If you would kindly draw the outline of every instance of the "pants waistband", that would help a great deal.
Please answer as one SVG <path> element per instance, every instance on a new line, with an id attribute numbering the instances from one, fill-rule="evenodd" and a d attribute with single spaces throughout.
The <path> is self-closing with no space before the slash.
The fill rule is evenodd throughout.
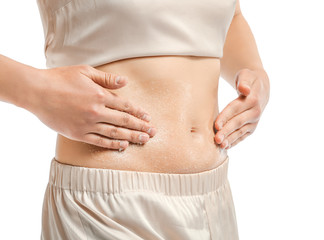
<path id="1" fill-rule="evenodd" d="M 197 173 L 186 173 L 182 174 L 174 173 L 165 173 L 149 172 L 133 171 L 110 169 L 91 168 L 69 165 L 60 163 L 54 158 L 52 159 L 50 169 L 49 184 L 59 188 L 74 191 L 84 191 L 108 193 L 117 193 L 140 190 L 151 191 L 168 195 L 199 195 L 214 191 L 226 183 L 229 158 L 228 156 L 220 165 L 213 169 Z"/>

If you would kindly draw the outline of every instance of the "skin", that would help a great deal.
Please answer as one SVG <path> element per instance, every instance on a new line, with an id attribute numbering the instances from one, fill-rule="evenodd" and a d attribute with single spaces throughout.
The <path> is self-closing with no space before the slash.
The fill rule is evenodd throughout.
<path id="1" fill-rule="evenodd" d="M 241 11 L 239 0 L 237 0 L 235 15 L 230 26 L 224 47 L 224 55 L 221 61 L 221 76 L 237 90 L 239 96 L 225 107 L 216 119 L 215 126 L 218 131 L 215 137 L 215 141 L 223 148 L 228 149 L 236 145 L 254 132 L 262 114 L 268 102 L 270 93 L 270 84 L 268 76 L 264 69 L 259 55 L 254 37 L 250 28 Z"/>
<path id="2" fill-rule="evenodd" d="M 116 73 L 128 77 L 128 83 L 121 88 L 107 91 L 112 92 L 118 97 L 129 100 L 133 106 L 141 106 L 151 117 L 150 124 L 157 129 L 156 134 L 142 144 L 138 144 L 137 135 L 128 137 L 129 145 L 123 151 L 113 150 L 81 142 L 77 142 L 58 134 L 55 158 L 62 163 L 81 166 L 139 171 L 181 173 L 198 172 L 214 168 L 226 158 L 226 151 L 221 151 L 220 147 L 215 144 L 214 137 L 213 124 L 218 113 L 217 99 L 219 70 L 219 59 L 215 58 L 180 56 L 159 56 L 157 57 L 144 57 L 125 59 L 97 67 L 99 71 Z M 102 129 L 102 133 L 111 136 L 112 132 L 106 128 L 108 123 L 97 125 Z M 120 128 L 112 134 L 118 139 L 122 138 Z M 99 110 L 99 117 L 103 110 Z"/>
<path id="3" fill-rule="evenodd" d="M 45 124 L 57 132 L 56 160 L 66 164 L 89 167 L 156 172 L 188 173 L 205 171 L 217 167 L 227 156 L 227 149 L 234 146 L 253 132 L 269 99 L 269 79 L 262 65 L 252 33 L 240 10 L 239 1 L 237 1 L 235 15 L 229 29 L 224 48 L 223 59 L 194 56 L 172 56 L 140 57 L 113 62 L 94 68 L 84 65 L 71 66 L 49 69 L 38 69 L 20 63 L 0 55 L 0 100 L 15 104 L 32 112 Z M 237 90 L 238 96 L 219 113 L 218 106 L 218 81 L 220 75 Z M 148 134 L 149 139 L 142 142 L 137 139 L 141 133 Z M 125 76 L 120 86 L 113 82 L 119 76 Z M 143 119 L 144 112 L 151 117 L 150 121 Z M 153 127 L 152 131 L 148 132 L 149 127 Z M 125 147 L 120 144 L 126 142 Z"/>

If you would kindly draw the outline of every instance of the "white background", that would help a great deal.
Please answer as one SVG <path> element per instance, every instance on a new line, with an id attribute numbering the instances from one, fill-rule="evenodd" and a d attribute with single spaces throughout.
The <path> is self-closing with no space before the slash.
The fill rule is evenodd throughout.
<path id="1" fill-rule="evenodd" d="M 271 82 L 271 95 L 269 103 L 262 116 L 256 131 L 249 137 L 228 152 L 230 157 L 229 177 L 235 204 L 239 230 L 240 240 L 274 240 L 301 239 L 324 240 L 324 212 L 323 113 L 323 97 L 324 79 L 322 69 L 324 52 L 323 47 L 323 10 L 320 6 L 320 1 L 275 1 L 241 0 L 241 9 L 254 34 L 263 63 Z M 1 239 L 39 239 L 40 234 L 42 201 L 48 178 L 49 165 L 55 151 L 56 133 L 39 121 L 37 117 L 25 110 L 11 104 L 0 102 L 0 229 Z M 11 0 L 1 2 L 0 15 L 0 53 L 23 63 L 39 68 L 46 68 L 43 47 L 44 42 L 41 22 L 36 1 Z M 220 110 L 236 97 L 236 92 L 221 78 L 219 90 Z"/>

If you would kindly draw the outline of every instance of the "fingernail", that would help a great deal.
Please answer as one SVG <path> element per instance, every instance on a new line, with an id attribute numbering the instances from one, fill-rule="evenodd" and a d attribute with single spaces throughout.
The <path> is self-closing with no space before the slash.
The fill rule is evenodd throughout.
<path id="1" fill-rule="evenodd" d="M 220 141 L 221 143 L 224 139 L 224 135 L 220 135 L 219 139 L 220 137 Z"/>
<path id="2" fill-rule="evenodd" d="M 118 75 L 115 79 L 115 83 L 118 84 L 120 83 L 121 79 L 120 75 L 119 77 Z"/>
<path id="3" fill-rule="evenodd" d="M 121 84 L 123 80 L 127 82 L 127 77 L 125 76 L 117 76 L 115 79 L 115 83 L 117 84 Z"/>
<path id="4" fill-rule="evenodd" d="M 151 116 L 147 115 L 149 114 L 144 114 L 142 118 L 143 120 L 150 121 L 151 120 Z"/>
<path id="5" fill-rule="evenodd" d="M 219 122 L 218 126 L 219 124 L 219 128 L 220 130 L 223 126 L 223 121 Z"/>
<path id="6" fill-rule="evenodd" d="M 222 148 L 226 148 L 228 145 L 228 140 L 225 140 L 224 143 L 224 147 Z"/>
<path id="7" fill-rule="evenodd" d="M 149 138 L 149 136 L 145 134 L 141 134 L 139 137 L 139 140 L 143 142 L 143 141 L 147 141 Z"/>
<path id="8" fill-rule="evenodd" d="M 154 135 L 155 135 L 156 131 L 157 131 L 156 128 L 152 127 L 148 129 L 147 132 L 148 133 Z"/>
<path id="9" fill-rule="evenodd" d="M 124 141 L 120 143 L 120 145 L 122 148 L 126 148 L 128 144 L 126 141 Z"/>

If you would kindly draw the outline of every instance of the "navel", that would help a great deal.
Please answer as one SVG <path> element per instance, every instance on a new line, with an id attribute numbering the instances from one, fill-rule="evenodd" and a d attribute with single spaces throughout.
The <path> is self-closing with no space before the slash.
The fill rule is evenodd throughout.
<path id="1" fill-rule="evenodd" d="M 195 127 L 191 127 L 190 132 L 193 133 L 197 131 L 197 128 Z"/>

